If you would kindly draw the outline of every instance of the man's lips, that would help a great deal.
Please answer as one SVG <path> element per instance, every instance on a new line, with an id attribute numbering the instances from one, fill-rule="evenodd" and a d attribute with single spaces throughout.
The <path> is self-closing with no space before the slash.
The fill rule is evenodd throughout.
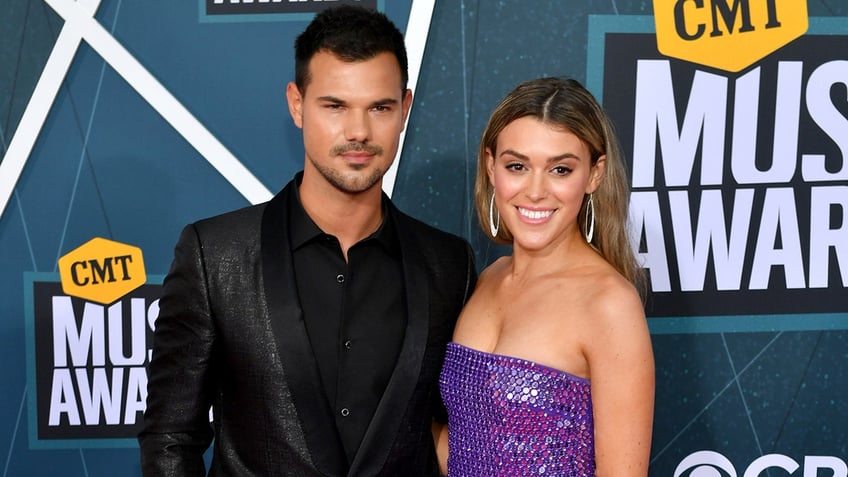
<path id="1" fill-rule="evenodd" d="M 382 155 L 383 151 L 382 147 L 373 144 L 351 143 L 333 147 L 331 154 L 335 156 L 356 157 L 368 157 Z"/>

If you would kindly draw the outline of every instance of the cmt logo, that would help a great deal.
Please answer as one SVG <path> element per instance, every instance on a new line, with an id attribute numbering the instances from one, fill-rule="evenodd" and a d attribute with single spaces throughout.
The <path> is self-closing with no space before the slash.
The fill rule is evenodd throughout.
<path id="1" fill-rule="evenodd" d="M 106 305 L 110 304 L 144 284 L 146 277 L 141 249 L 136 247 L 98 237 L 91 240 L 60 258 L 58 264 L 63 291 L 68 295 Z"/>
<path id="2" fill-rule="evenodd" d="M 803 463 L 803 474 L 794 474 L 802 466 L 790 457 L 780 454 L 768 454 L 755 459 L 745 470 L 741 477 L 759 477 L 768 469 L 782 469 L 790 475 L 796 475 L 800 477 L 818 477 L 820 469 L 826 469 L 831 472 L 827 474 L 836 477 L 846 477 L 848 473 L 848 467 L 842 459 L 832 456 L 805 456 Z M 740 477 L 732 463 L 723 455 L 714 451 L 703 450 L 691 454 L 680 462 L 674 472 L 674 477 Z"/>
<path id="3" fill-rule="evenodd" d="M 761 59 L 804 34 L 808 27 L 807 0 L 653 0 L 658 50 L 664 55 L 732 72 L 738 72 Z"/>
<path id="4" fill-rule="evenodd" d="M 144 284 L 107 306 L 65 294 L 55 273 L 27 273 L 24 278 L 31 284 L 25 288 L 27 299 L 28 350 L 27 355 L 28 384 L 34 391 L 29 397 L 30 448 L 126 447 L 116 442 L 105 443 L 104 439 L 124 439 L 136 446 L 135 437 L 141 429 L 147 394 L 147 371 L 155 322 L 158 317 L 161 284 Z M 79 259 L 76 263 L 89 263 Z"/>

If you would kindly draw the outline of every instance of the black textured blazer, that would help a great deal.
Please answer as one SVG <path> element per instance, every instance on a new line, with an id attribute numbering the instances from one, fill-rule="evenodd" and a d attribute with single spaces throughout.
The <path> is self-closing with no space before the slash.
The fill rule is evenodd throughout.
<path id="1" fill-rule="evenodd" d="M 350 469 L 336 434 L 333 413 L 324 397 L 318 369 L 310 348 L 296 291 L 287 227 L 289 187 L 297 187 L 294 180 L 271 201 L 194 223 L 184 229 L 175 248 L 175 258 L 164 281 L 149 372 L 148 397 L 143 429 L 139 437 L 143 476 L 195 476 L 204 474 L 203 454 L 214 438 L 214 450 L 209 476 L 438 476 L 431 430 L 432 415 L 440 405 L 438 378 L 447 342 L 451 337 L 456 318 L 475 286 L 476 274 L 471 248 L 465 240 L 428 226 L 388 206 L 401 246 L 408 316 L 406 333 L 395 369 Z M 209 407 L 214 409 L 214 423 L 210 426 Z"/>

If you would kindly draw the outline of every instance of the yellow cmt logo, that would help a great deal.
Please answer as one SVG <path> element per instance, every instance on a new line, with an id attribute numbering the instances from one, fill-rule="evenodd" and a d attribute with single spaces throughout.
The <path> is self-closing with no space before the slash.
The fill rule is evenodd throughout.
<path id="1" fill-rule="evenodd" d="M 140 248 L 97 237 L 87 242 L 59 259 L 58 264 L 63 291 L 68 295 L 106 305 L 110 304 L 147 282 L 142 253 Z"/>
<path id="2" fill-rule="evenodd" d="M 664 55 L 732 72 L 739 72 L 807 32 L 808 24 L 807 0 L 653 0 L 658 49 Z"/>

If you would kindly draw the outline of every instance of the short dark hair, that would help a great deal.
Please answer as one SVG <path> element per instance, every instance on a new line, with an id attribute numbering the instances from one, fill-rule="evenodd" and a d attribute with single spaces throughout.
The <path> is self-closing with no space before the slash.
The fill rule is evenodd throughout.
<path id="1" fill-rule="evenodd" d="M 393 53 L 397 59 L 400 67 L 403 91 L 407 88 L 408 78 L 408 63 L 403 34 L 383 13 L 357 6 L 344 5 L 327 9 L 318 13 L 307 27 L 295 40 L 295 83 L 300 91 L 304 92 L 309 80 L 309 62 L 318 51 L 325 50 L 342 60 L 352 62 L 368 60 L 384 52 Z"/>

